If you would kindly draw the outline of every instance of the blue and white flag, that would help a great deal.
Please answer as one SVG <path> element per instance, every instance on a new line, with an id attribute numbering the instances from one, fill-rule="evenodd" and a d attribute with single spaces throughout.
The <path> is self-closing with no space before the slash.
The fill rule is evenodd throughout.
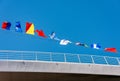
<path id="1" fill-rule="evenodd" d="M 18 32 L 22 32 L 22 30 L 20 22 L 16 22 L 16 24 L 15 31 Z"/>
<path id="2" fill-rule="evenodd" d="M 55 32 L 53 32 L 49 35 L 50 39 L 54 39 L 55 37 Z"/>
<path id="3" fill-rule="evenodd" d="M 59 41 L 61 40 L 59 38 L 54 35 L 56 35 L 55 32 L 53 32 L 49 35 L 50 39 L 53 39 Z"/>
<path id="4" fill-rule="evenodd" d="M 95 44 L 91 44 L 91 48 L 98 49 L 102 48 L 101 47 L 99 44 L 93 43 Z"/>

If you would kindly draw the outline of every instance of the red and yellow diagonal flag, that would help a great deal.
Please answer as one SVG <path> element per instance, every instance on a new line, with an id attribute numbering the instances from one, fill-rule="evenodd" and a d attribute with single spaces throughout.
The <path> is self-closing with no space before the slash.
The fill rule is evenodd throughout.
<path id="1" fill-rule="evenodd" d="M 34 24 L 32 23 L 26 22 L 26 34 L 29 34 L 34 35 Z"/>

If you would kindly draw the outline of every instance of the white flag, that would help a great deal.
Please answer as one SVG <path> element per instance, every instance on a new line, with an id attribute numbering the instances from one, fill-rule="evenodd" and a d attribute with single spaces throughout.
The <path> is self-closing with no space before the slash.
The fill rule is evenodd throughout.
<path id="1" fill-rule="evenodd" d="M 73 43 L 71 41 L 63 39 L 63 40 L 60 41 L 60 45 L 67 45 L 69 43 Z"/>

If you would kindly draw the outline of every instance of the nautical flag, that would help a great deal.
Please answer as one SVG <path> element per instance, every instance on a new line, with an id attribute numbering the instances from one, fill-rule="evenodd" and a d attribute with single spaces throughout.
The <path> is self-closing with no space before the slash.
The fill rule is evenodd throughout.
<path id="1" fill-rule="evenodd" d="M 46 36 L 43 31 L 44 30 L 37 30 L 39 29 L 35 30 L 36 33 L 37 31 L 38 36 L 40 36 L 46 38 Z"/>
<path id="2" fill-rule="evenodd" d="M 59 41 L 61 40 L 54 35 L 56 35 L 55 32 L 53 32 L 49 35 L 50 39 L 53 39 Z"/>
<path id="3" fill-rule="evenodd" d="M 71 41 L 63 39 L 63 40 L 60 41 L 60 45 L 67 45 L 69 43 L 73 43 Z"/>
<path id="4" fill-rule="evenodd" d="M 34 35 L 34 24 L 32 23 L 26 22 L 26 34 L 29 34 Z"/>
<path id="5" fill-rule="evenodd" d="M 78 45 L 76 46 L 81 46 L 88 47 L 88 45 L 83 43 L 78 42 L 74 44 Z"/>
<path id="6" fill-rule="evenodd" d="M 50 39 L 54 39 L 55 37 L 55 32 L 53 32 L 49 35 Z"/>
<path id="7" fill-rule="evenodd" d="M 18 32 L 22 32 L 22 30 L 20 22 L 16 22 L 16 24 L 15 31 Z"/>
<path id="8" fill-rule="evenodd" d="M 11 24 L 10 22 L 6 22 L 6 21 L 2 23 L 2 29 L 9 30 L 10 30 Z"/>
<path id="9" fill-rule="evenodd" d="M 105 48 L 104 50 L 108 52 L 112 52 L 116 53 L 117 52 L 116 48 Z"/>
<path id="10" fill-rule="evenodd" d="M 100 49 L 102 47 L 98 44 L 97 44 L 93 43 L 95 44 L 91 44 L 91 48 L 98 49 Z"/>

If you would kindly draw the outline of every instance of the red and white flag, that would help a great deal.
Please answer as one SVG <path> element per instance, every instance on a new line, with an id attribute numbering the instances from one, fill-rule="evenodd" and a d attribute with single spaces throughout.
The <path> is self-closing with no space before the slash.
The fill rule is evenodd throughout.
<path id="1" fill-rule="evenodd" d="M 60 45 L 67 45 L 68 43 L 72 43 L 72 42 L 68 40 L 63 39 L 60 41 Z"/>

